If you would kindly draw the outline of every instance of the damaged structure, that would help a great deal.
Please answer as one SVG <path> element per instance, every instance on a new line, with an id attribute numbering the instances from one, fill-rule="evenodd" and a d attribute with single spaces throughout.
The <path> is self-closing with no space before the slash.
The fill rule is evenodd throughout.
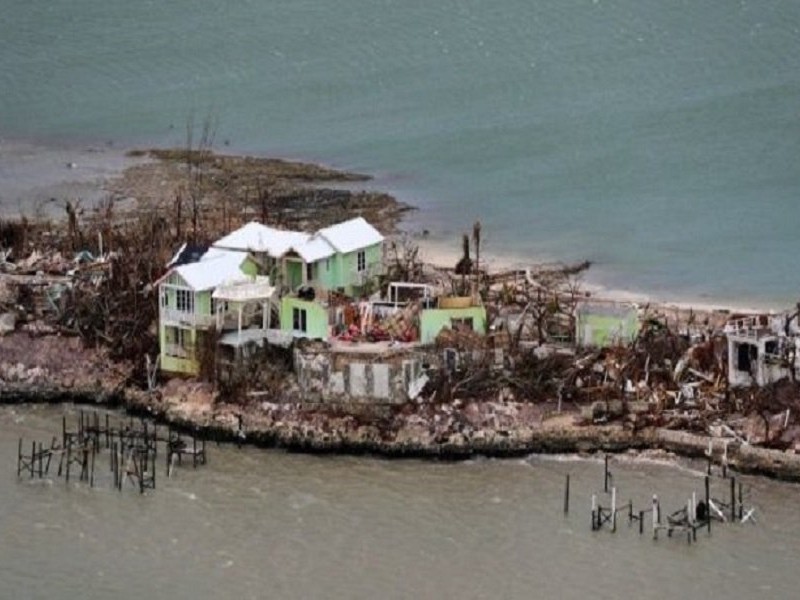
<path id="1" fill-rule="evenodd" d="M 327 337 L 329 324 L 324 299 L 331 294 L 343 295 L 363 293 L 381 272 L 383 236 L 363 218 L 359 217 L 310 233 L 280 230 L 253 221 L 218 240 L 205 250 L 183 246 L 168 265 L 168 271 L 156 283 L 159 289 L 159 321 L 160 367 L 163 372 L 198 375 L 201 365 L 201 353 L 214 345 L 212 331 L 222 344 L 237 347 L 247 343 L 279 338 L 273 327 L 287 334 L 305 337 Z"/>
<path id="2" fill-rule="evenodd" d="M 777 315 L 754 315 L 732 318 L 725 326 L 724 330 L 728 343 L 728 380 L 731 387 L 764 386 L 788 377 L 796 380 L 800 374 L 800 331 L 795 320 L 787 313 Z"/>

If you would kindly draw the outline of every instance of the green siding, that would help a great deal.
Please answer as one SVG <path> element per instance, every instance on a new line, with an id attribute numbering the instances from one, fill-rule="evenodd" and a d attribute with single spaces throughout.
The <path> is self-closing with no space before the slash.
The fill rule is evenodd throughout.
<path id="1" fill-rule="evenodd" d="M 486 312 L 484 306 L 472 306 L 474 307 L 446 309 L 429 309 L 421 311 L 420 316 L 420 341 L 424 344 L 429 344 L 433 342 L 440 331 L 445 327 L 450 328 L 452 325 L 452 319 L 465 319 L 472 318 L 473 322 L 473 330 L 481 334 L 485 334 L 486 330 Z"/>
<path id="2" fill-rule="evenodd" d="M 358 264 L 358 253 L 364 250 L 366 262 L 366 271 L 370 276 L 374 276 L 378 274 L 382 265 L 382 244 L 379 243 L 369 247 L 342 255 L 340 255 L 341 259 L 338 283 L 337 287 L 344 287 L 348 293 L 352 293 L 354 287 L 360 285 L 359 275 L 357 270 Z"/>
<path id="3" fill-rule="evenodd" d="M 208 315 L 212 314 L 211 309 L 211 299 L 212 291 L 203 291 L 201 292 L 196 292 L 194 302 L 195 314 L 200 315 Z"/>
<path id="4" fill-rule="evenodd" d="M 326 309 L 315 301 L 307 301 L 292 297 L 287 297 L 282 298 L 281 305 L 281 330 L 294 333 L 301 337 L 324 339 L 328 338 L 328 315 Z M 306 333 L 296 333 L 293 329 L 293 309 L 296 308 L 306 311 Z"/>
<path id="5" fill-rule="evenodd" d="M 339 271 L 337 254 L 327 259 L 323 259 L 315 263 L 315 277 L 319 284 L 323 287 L 330 290 L 335 289 L 338 285 L 338 275 Z"/>
<path id="6" fill-rule="evenodd" d="M 180 373 L 188 375 L 197 375 L 199 372 L 199 364 L 194 357 L 184 358 L 168 356 L 164 353 L 165 344 L 176 342 L 170 335 L 173 326 L 167 326 L 161 325 L 159 329 L 160 347 L 162 350 L 160 357 L 160 370 L 172 373 Z M 192 348 L 196 348 L 197 340 L 197 332 L 192 329 L 187 329 L 190 333 Z"/>
<path id="7" fill-rule="evenodd" d="M 635 310 L 631 310 L 628 314 L 620 315 L 592 314 L 578 311 L 576 321 L 576 342 L 580 345 L 586 346 L 605 347 L 618 343 L 629 343 L 638 335 L 640 324 L 638 316 Z"/>
<path id="8" fill-rule="evenodd" d="M 303 271 L 305 264 L 293 261 L 287 261 L 286 264 L 287 284 L 290 289 L 294 290 L 302 284 L 303 278 Z"/>

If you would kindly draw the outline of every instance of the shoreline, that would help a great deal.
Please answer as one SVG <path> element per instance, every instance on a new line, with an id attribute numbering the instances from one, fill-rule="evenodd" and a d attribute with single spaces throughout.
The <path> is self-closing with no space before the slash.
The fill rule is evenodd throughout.
<path id="1" fill-rule="evenodd" d="M 112 184 L 121 181 L 131 168 L 158 160 L 148 156 L 130 156 L 142 146 L 130 147 L 90 139 L 77 143 L 59 139 L 0 137 L 0 175 L 4 175 L 0 195 L 0 219 L 15 218 L 20 216 L 53 218 L 64 217 L 64 200 L 81 198 L 83 209 L 92 208 L 115 191 Z M 596 299 L 642 305 L 649 304 L 680 310 L 747 312 L 770 312 L 784 309 L 776 299 L 763 299 L 740 303 L 733 300 L 714 300 L 693 298 L 688 293 L 665 299 L 649 291 L 610 287 L 597 280 L 582 283 L 583 288 Z M 410 221 L 419 221 L 419 214 L 401 219 L 398 225 L 399 237 L 407 236 L 417 244 L 424 261 L 437 266 L 452 267 L 460 258 L 460 234 L 454 234 L 448 240 L 443 232 L 433 231 L 429 236 L 407 229 Z M 482 263 L 495 270 L 520 268 L 559 263 L 551 257 L 493 253 L 489 249 L 481 258 Z M 331 189 L 368 190 L 373 193 L 394 195 L 398 203 L 410 206 L 416 211 L 425 211 L 411 200 L 397 196 L 391 191 L 386 190 L 370 175 L 366 181 L 331 183 Z M 326 170 L 349 172 L 344 166 L 292 156 L 281 160 L 311 164 Z M 236 153 L 235 149 L 225 147 L 223 157 L 271 159 L 264 153 Z M 25 211 L 19 202 L 23 196 L 29 197 L 31 206 Z"/>
<path id="2" fill-rule="evenodd" d="M 714 469 L 720 469 L 722 453 L 721 438 L 662 428 L 647 428 L 637 432 L 626 430 L 621 424 L 601 425 L 569 425 L 559 422 L 553 425 L 480 431 L 482 437 L 468 440 L 463 437 L 432 444 L 411 437 L 400 440 L 383 439 L 368 428 L 347 433 L 319 431 L 302 422 L 283 422 L 280 426 L 253 428 L 248 415 L 244 414 L 245 436 L 240 435 L 234 408 L 222 406 L 223 412 L 198 419 L 184 413 L 177 404 L 165 407 L 152 397 L 142 393 L 132 395 L 123 391 L 74 390 L 19 387 L 14 389 L 0 388 L 0 404 L 8 406 L 47 404 L 70 404 L 107 409 L 124 409 L 128 415 L 150 419 L 156 423 L 169 426 L 184 433 L 198 433 L 209 441 L 320 455 L 330 454 L 375 457 L 390 460 L 415 459 L 424 460 L 461 461 L 477 458 L 516 458 L 534 455 L 568 456 L 573 455 L 589 456 L 600 453 L 619 454 L 628 452 L 663 451 L 685 459 L 705 459 L 711 443 Z M 731 442 L 727 446 L 727 466 L 739 474 L 762 476 L 789 483 L 800 483 L 800 455 Z"/>

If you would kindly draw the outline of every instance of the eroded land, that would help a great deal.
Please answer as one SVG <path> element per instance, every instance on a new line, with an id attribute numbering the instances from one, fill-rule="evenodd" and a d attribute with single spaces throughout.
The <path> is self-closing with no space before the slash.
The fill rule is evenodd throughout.
<path id="1" fill-rule="evenodd" d="M 196 152 L 152 150 L 154 161 L 134 166 L 107 186 L 108 199 L 91 211 L 69 201 L 62 221 L 9 220 L 0 223 L 0 395 L 4 402 L 69 401 L 114 403 L 186 427 L 199 427 L 218 437 L 313 451 L 371 452 L 397 456 L 465 457 L 473 454 L 512 455 L 536 451 L 559 452 L 660 448 L 700 457 L 710 448 L 715 462 L 724 460 L 743 470 L 799 480 L 800 405 L 794 355 L 788 351 L 775 356 L 787 375 L 763 385 L 730 386 L 728 341 L 724 327 L 747 316 L 723 311 L 696 311 L 659 306 L 637 307 L 639 326 L 630 339 L 598 348 L 575 344 L 576 307 L 590 299 L 579 283 L 587 265 L 533 265 L 528 270 L 490 273 L 481 267 L 479 226 L 463 242 L 477 253 L 445 267 L 420 263 L 414 243 L 395 235 L 406 206 L 385 194 L 336 189 L 336 184 L 360 182 L 366 177 L 298 163 Z M 150 367 L 158 354 L 158 300 L 153 286 L 178 247 L 185 242 L 205 244 L 254 219 L 281 228 L 312 230 L 362 215 L 388 237 L 387 270 L 379 289 L 391 281 L 426 283 L 442 295 L 479 298 L 486 308 L 488 329 L 484 336 L 468 330 L 443 329 L 429 345 L 405 344 L 355 332 L 326 344 L 299 339 L 288 348 L 267 347 L 255 353 L 244 368 L 228 370 L 224 379 L 215 367 L 192 379 L 155 377 Z M 323 372 L 366 351 L 371 362 L 393 361 L 392 355 L 413 357 L 427 368 L 402 397 L 373 402 L 322 393 L 307 376 L 298 377 L 298 362 Z"/>

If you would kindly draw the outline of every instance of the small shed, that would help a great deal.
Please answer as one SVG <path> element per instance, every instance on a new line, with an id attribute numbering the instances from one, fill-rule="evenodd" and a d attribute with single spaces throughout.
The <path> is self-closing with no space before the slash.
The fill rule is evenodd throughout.
<path id="1" fill-rule="evenodd" d="M 638 334 L 641 326 L 637 307 L 632 305 L 613 303 L 580 303 L 576 309 L 575 316 L 575 340 L 577 345 L 587 347 L 605 347 L 617 344 L 626 344 L 632 342 Z"/>

